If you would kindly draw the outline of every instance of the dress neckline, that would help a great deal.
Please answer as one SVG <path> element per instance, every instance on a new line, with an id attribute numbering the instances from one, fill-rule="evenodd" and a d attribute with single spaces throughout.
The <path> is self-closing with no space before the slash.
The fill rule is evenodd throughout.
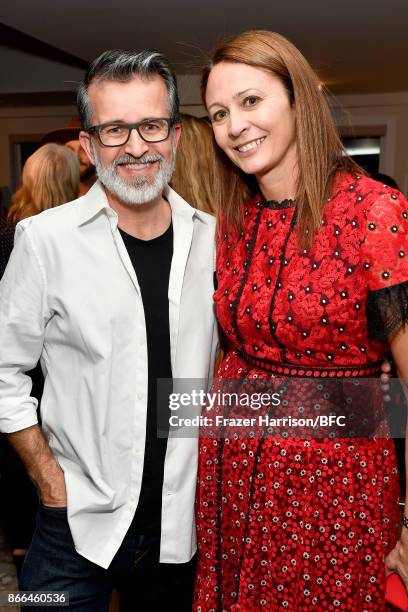
<path id="1" fill-rule="evenodd" d="M 266 201 L 262 196 L 259 202 L 259 206 L 263 208 L 278 210 L 286 209 L 295 207 L 295 201 L 292 199 L 285 199 L 281 201 L 273 200 Z"/>

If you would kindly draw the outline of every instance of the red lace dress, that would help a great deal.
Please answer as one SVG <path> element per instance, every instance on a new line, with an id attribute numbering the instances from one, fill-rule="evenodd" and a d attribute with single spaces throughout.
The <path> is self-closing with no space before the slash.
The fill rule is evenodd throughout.
<path id="1" fill-rule="evenodd" d="M 373 435 L 309 437 L 242 435 L 227 424 L 222 435 L 210 433 L 200 440 L 197 516 L 199 555 L 195 599 L 196 612 L 222 611 L 287 610 L 294 612 L 325 610 L 358 612 L 384 610 L 384 558 L 398 538 L 398 487 L 396 461 L 392 439 Z M 385 353 L 385 338 L 407 317 L 408 289 L 408 203 L 400 193 L 362 176 L 337 176 L 331 197 L 325 205 L 322 224 L 310 250 L 301 250 L 297 244 L 294 202 L 264 202 L 256 198 L 245 210 L 245 227 L 238 241 L 226 230 L 218 246 L 216 312 L 223 330 L 234 346 L 218 368 L 217 378 L 274 383 L 295 380 L 292 399 L 279 409 L 314 412 L 322 407 L 313 399 L 332 378 L 354 385 L 368 376 L 377 376 L 379 364 Z M 375 390 L 358 403 L 358 423 L 363 421 L 360 413 L 376 407 L 379 393 Z"/>

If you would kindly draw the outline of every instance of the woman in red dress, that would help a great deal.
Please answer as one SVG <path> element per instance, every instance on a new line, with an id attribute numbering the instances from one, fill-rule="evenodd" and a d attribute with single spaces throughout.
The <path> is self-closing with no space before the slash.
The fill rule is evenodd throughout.
<path id="1" fill-rule="evenodd" d="M 231 418 L 245 413 L 241 406 L 217 406 L 217 413 L 225 418 L 222 429 L 206 432 L 201 440 L 197 506 L 199 552 L 195 604 L 197 612 L 259 610 L 301 612 L 312 610 L 385 611 L 384 583 L 386 571 L 395 570 L 408 582 L 408 529 L 399 527 L 397 468 L 393 444 L 384 427 L 380 394 L 373 380 L 389 344 L 402 377 L 408 378 L 408 336 L 404 326 L 408 309 L 408 203 L 400 193 L 366 177 L 345 154 L 317 78 L 299 51 L 281 35 L 260 31 L 242 33 L 216 50 L 203 77 L 203 95 L 220 150 L 216 174 L 220 214 L 215 302 L 218 319 L 230 346 L 218 370 L 217 379 L 245 379 L 243 388 L 284 390 L 285 401 L 270 414 L 297 417 L 331 413 L 335 409 L 348 416 L 346 435 L 338 427 L 306 436 L 304 430 L 253 428 L 242 433 Z"/>

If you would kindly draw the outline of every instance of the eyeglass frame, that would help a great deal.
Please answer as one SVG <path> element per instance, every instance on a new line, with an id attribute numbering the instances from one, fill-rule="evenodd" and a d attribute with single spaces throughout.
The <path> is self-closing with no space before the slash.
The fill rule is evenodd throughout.
<path id="1" fill-rule="evenodd" d="M 130 138 L 133 129 L 136 129 L 139 136 L 144 142 L 153 143 L 163 142 L 169 138 L 171 128 L 180 121 L 176 118 L 152 117 L 154 118 L 146 118 L 138 122 L 134 123 L 117 122 L 113 121 L 89 127 L 85 131 L 91 134 L 96 134 L 96 135 L 101 146 L 111 148 L 123 146 L 127 144 Z M 145 123 L 158 120 L 167 122 L 168 128 L 168 133 L 166 137 L 159 140 L 146 140 L 139 131 L 139 126 Z M 110 125 L 115 126 L 128 128 L 128 137 L 122 144 L 107 145 L 102 142 L 99 131 L 102 128 Z"/>

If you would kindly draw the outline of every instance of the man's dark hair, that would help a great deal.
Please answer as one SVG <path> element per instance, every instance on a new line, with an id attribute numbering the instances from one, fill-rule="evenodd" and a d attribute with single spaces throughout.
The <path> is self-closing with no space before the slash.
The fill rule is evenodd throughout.
<path id="1" fill-rule="evenodd" d="M 169 112 L 171 119 L 179 120 L 179 101 L 175 74 L 168 60 L 158 51 L 151 49 L 139 50 L 115 49 L 106 51 L 93 61 L 79 86 L 77 94 L 77 103 L 82 129 L 88 129 L 92 124 L 92 111 L 90 107 L 88 88 L 92 81 L 128 82 L 135 76 L 140 76 L 147 79 L 155 75 L 162 77 L 167 87 L 169 104 Z"/>

